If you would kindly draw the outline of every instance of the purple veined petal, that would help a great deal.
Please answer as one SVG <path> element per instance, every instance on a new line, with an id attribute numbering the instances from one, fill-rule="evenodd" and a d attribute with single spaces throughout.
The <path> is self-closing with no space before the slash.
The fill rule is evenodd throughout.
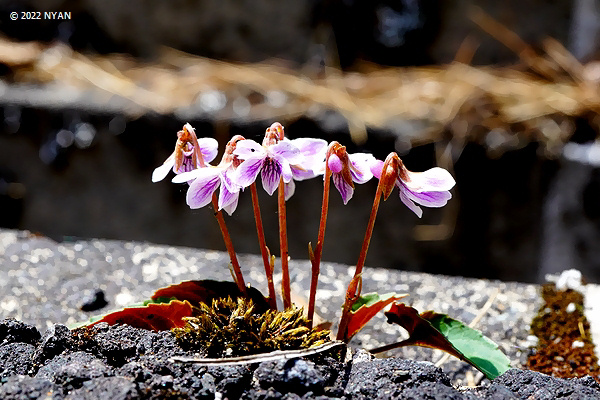
<path id="1" fill-rule="evenodd" d="M 421 218 L 423 213 L 422 209 L 418 206 L 411 200 L 408 198 L 405 192 L 407 190 L 402 184 L 399 188 L 399 195 L 402 202 L 412 211 L 420 218 Z"/>
<path id="2" fill-rule="evenodd" d="M 224 208 L 230 216 L 237 206 L 237 201 L 239 197 L 239 190 L 235 192 L 230 192 L 223 183 L 220 188 L 218 203 L 219 210 Z M 232 208 L 228 207 L 234 203 L 234 201 L 236 206 Z M 228 208 L 231 212 L 227 211 Z"/>
<path id="3" fill-rule="evenodd" d="M 283 166 L 274 158 L 266 158 L 264 161 L 263 167 L 261 171 L 261 175 L 262 183 L 264 189 L 269 195 L 273 195 L 279 184 L 282 173 Z M 291 176 L 291 170 L 290 172 L 290 178 Z"/>
<path id="4" fill-rule="evenodd" d="M 242 141 L 237 142 L 235 150 L 234 149 L 233 154 L 244 160 L 251 158 L 262 158 L 266 157 L 266 149 L 261 145 L 251 139 L 241 140 Z"/>
<path id="5" fill-rule="evenodd" d="M 215 159 L 218 153 L 218 141 L 213 138 L 201 138 L 197 140 L 197 141 L 205 163 L 209 163 Z"/>
<path id="6" fill-rule="evenodd" d="M 239 192 L 235 194 L 234 199 L 230 204 L 223 207 L 222 209 L 224 210 L 231 216 L 236 209 L 238 204 L 239 196 Z"/>
<path id="7" fill-rule="evenodd" d="M 349 157 L 352 167 L 350 168 L 352 176 L 354 182 L 361 184 L 365 183 L 374 177 L 371 171 L 371 165 L 375 159 L 371 154 L 363 153 L 356 153 L 354 154 L 350 154 Z"/>
<path id="8" fill-rule="evenodd" d="M 328 159 L 327 161 L 329 168 L 332 172 L 333 174 L 337 174 L 341 172 L 343 168 L 343 164 L 339 157 L 335 154 L 331 154 Z"/>
<path id="9" fill-rule="evenodd" d="M 455 185 L 455 181 L 451 174 L 446 170 L 439 167 L 435 167 L 423 172 L 413 172 L 409 171 L 408 174 L 409 179 L 403 183 L 413 192 L 419 192 L 446 191 L 451 189 Z"/>
<path id="10" fill-rule="evenodd" d="M 401 189 L 407 198 L 418 204 L 428 207 L 436 208 L 443 207 L 452 197 L 451 193 L 448 191 L 422 192 L 413 192 L 408 188 L 403 185 L 403 190 Z"/>
<path id="11" fill-rule="evenodd" d="M 205 206 L 211 202 L 213 193 L 220 185 L 221 180 L 218 174 L 206 174 L 206 176 L 199 177 L 192 182 L 186 194 L 186 202 L 191 209 L 197 209 Z"/>
<path id="12" fill-rule="evenodd" d="M 370 164 L 370 168 L 372 175 L 378 179 L 380 179 L 382 170 L 384 163 L 384 161 L 376 159 Z"/>
<path id="13" fill-rule="evenodd" d="M 242 162 L 235 171 L 234 181 L 242 187 L 247 187 L 254 183 L 263 166 L 265 159 L 264 157 L 252 157 Z M 239 142 L 238 145 L 246 141 L 246 140 Z"/>
<path id="14" fill-rule="evenodd" d="M 174 156 L 172 153 L 165 161 L 163 164 L 155 169 L 152 174 L 152 182 L 157 182 L 163 180 L 174 166 L 175 161 L 174 160 Z"/>
<path id="15" fill-rule="evenodd" d="M 269 153 L 274 157 L 282 157 L 288 162 L 293 164 L 297 164 L 303 162 L 303 157 L 299 149 L 294 146 L 290 141 L 280 141 L 280 142 L 272 146 L 268 149 Z"/>
<path id="16" fill-rule="evenodd" d="M 193 170 L 197 169 L 197 167 L 194 163 L 192 157 L 188 155 L 184 155 L 182 164 L 178 171 L 175 171 L 176 174 L 181 174 L 187 172 L 193 171 Z"/>
<path id="17" fill-rule="evenodd" d="M 295 192 L 295 188 L 296 186 L 294 181 L 293 179 L 288 182 L 284 184 L 284 187 L 285 201 L 289 200 L 292 197 Z"/>
<path id="18" fill-rule="evenodd" d="M 176 175 L 172 180 L 173 183 L 183 183 L 192 181 L 199 177 L 207 174 L 212 175 L 214 170 L 212 166 L 209 168 L 203 168 L 195 169 L 191 171 L 181 173 Z"/>
<path id="19" fill-rule="evenodd" d="M 320 174 L 316 173 L 313 169 L 307 169 L 302 166 L 298 165 L 290 165 L 291 170 L 292 174 L 292 178 L 295 180 L 299 180 L 299 181 L 313 178 Z"/>
<path id="20" fill-rule="evenodd" d="M 332 174 L 332 179 L 335 186 L 341 195 L 344 205 L 346 205 L 353 195 L 354 190 L 343 178 L 341 174 Z"/>

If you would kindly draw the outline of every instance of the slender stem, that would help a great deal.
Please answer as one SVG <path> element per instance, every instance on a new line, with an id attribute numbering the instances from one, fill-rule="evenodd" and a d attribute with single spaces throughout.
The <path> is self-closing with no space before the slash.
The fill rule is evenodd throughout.
<path id="1" fill-rule="evenodd" d="M 382 196 L 383 190 L 382 179 L 380 179 L 376 192 L 374 201 L 362 246 L 358 261 L 357 262 L 355 273 L 348 287 L 342 313 L 337 335 L 337 339 L 347 341 L 347 331 L 351 307 L 354 302 L 359 295 L 361 286 L 360 283 L 362 271 L 370 242 L 380 201 Z"/>
<path id="2" fill-rule="evenodd" d="M 277 310 L 277 307 L 275 291 L 273 279 L 273 270 L 270 263 L 270 257 L 265 238 L 260 209 L 257 191 L 255 182 L 250 185 L 253 207 L 258 239 L 265 270 L 269 294 L 269 302 L 272 310 Z"/>
<path id="3" fill-rule="evenodd" d="M 213 193 L 212 199 L 212 203 L 215 210 L 215 216 L 218 222 L 225 244 L 227 250 L 232 264 L 235 276 L 235 280 L 239 290 L 245 296 L 247 296 L 247 292 L 245 283 L 239 263 L 234 249 L 233 244 L 223 217 L 222 213 L 218 207 L 218 202 L 217 198 L 216 193 Z"/>
<path id="4" fill-rule="evenodd" d="M 285 184 L 282 177 L 280 179 L 278 191 L 278 207 L 279 229 L 280 249 L 280 253 L 282 268 L 282 290 L 283 306 L 285 310 L 292 306 L 291 299 L 290 279 L 288 265 L 288 248 L 287 235 L 286 216 L 285 193 Z"/>
<path id="5" fill-rule="evenodd" d="M 328 212 L 330 182 L 332 173 L 326 161 L 326 168 L 324 182 L 324 189 L 323 193 L 322 206 L 319 229 L 318 237 L 313 259 L 311 261 L 312 266 L 311 275 L 311 283 L 309 297 L 308 313 L 309 327 L 312 327 L 315 305 L 316 294 L 318 282 L 318 278 L 320 271 L 320 265 L 325 232 Z"/>

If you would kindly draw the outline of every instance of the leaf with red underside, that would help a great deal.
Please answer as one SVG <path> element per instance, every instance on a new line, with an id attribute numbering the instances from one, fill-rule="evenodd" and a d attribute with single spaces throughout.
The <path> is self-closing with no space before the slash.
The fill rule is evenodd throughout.
<path id="1" fill-rule="evenodd" d="M 386 314 L 389 323 L 398 324 L 408 331 L 409 338 L 403 341 L 374 350 L 373 352 L 384 351 L 388 349 L 410 345 L 415 345 L 440 349 L 470 364 L 482 372 L 491 380 L 495 378 L 510 368 L 510 361 L 492 340 L 486 337 L 479 331 L 469 327 L 463 323 L 444 314 L 428 311 L 419 314 L 417 310 L 402 303 L 394 303 Z"/>
<path id="2" fill-rule="evenodd" d="M 212 304 L 213 299 L 230 297 L 234 299 L 242 296 L 236 284 L 232 282 L 211 280 L 194 280 L 190 281 L 186 281 L 163 288 L 159 289 L 153 294 L 151 298 L 153 302 L 164 302 L 173 299 L 182 300 L 186 300 L 193 304 L 204 303 L 209 305 Z M 255 311 L 260 313 L 269 309 L 268 300 L 257 289 L 249 287 L 247 291 L 255 306 Z"/>
<path id="3" fill-rule="evenodd" d="M 121 324 L 126 324 L 138 328 L 157 331 L 162 331 L 169 330 L 176 327 L 181 327 L 185 326 L 184 317 L 191 317 L 193 313 L 192 305 L 187 301 L 172 300 L 168 303 L 150 303 L 146 305 L 127 308 L 104 315 L 99 319 L 89 324 L 89 327 L 102 322 L 106 322 L 110 325 Z"/>
<path id="4" fill-rule="evenodd" d="M 348 339 L 352 338 L 357 333 L 380 311 L 392 302 L 403 298 L 407 296 L 407 294 L 403 294 L 389 293 L 382 295 L 375 293 L 368 293 L 358 298 L 352 306 L 349 318 L 347 334 Z"/>

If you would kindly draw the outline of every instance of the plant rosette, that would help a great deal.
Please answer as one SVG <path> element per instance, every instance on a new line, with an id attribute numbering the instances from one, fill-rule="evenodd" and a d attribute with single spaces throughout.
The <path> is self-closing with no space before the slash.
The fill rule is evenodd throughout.
<path id="1" fill-rule="evenodd" d="M 218 165 L 211 164 L 218 152 L 217 142 L 211 138 L 197 138 L 194 128 L 188 123 L 178 133 L 174 152 L 152 174 L 153 182 L 161 181 L 173 170 L 172 182 L 187 185 L 186 202 L 191 209 L 203 208 L 211 203 L 229 256 L 233 282 L 220 282 L 208 280 L 188 281 L 157 290 L 151 298 L 139 304 L 98 317 L 79 325 L 83 330 L 102 321 L 111 325 L 119 323 L 156 331 L 172 330 L 182 348 L 194 351 L 200 356 L 192 359 L 172 359 L 176 362 L 213 363 L 248 363 L 301 357 L 345 346 L 376 314 L 389 307 L 386 313 L 389 323 L 402 327 L 410 334 L 408 339 L 370 351 L 374 353 L 396 347 L 411 345 L 438 348 L 472 365 L 492 380 L 510 368 L 510 362 L 497 345 L 477 331 L 450 316 L 429 311 L 421 313 L 399 301 L 407 295 L 396 293 L 362 293 L 362 274 L 381 199 L 387 200 L 396 187 L 401 203 L 421 219 L 423 207 L 443 207 L 450 200 L 455 181 L 447 170 L 435 167 L 423 172 L 413 172 L 407 169 L 398 155 L 392 152 L 382 161 L 367 153 L 350 154 L 340 143 L 311 138 L 287 139 L 282 124 L 273 123 L 266 131 L 261 144 L 237 134 L 227 144 Z M 312 326 L 328 212 L 331 181 L 346 205 L 352 198 L 357 184 L 363 184 L 372 179 L 379 179 L 354 274 L 349 283 L 342 304 L 342 312 L 335 336 L 322 325 Z M 307 310 L 296 307 L 291 296 L 286 211 L 286 201 L 296 193 L 296 182 L 315 178 L 323 179 L 323 195 L 316 245 L 308 244 L 311 278 Z M 259 247 L 262 257 L 268 290 L 267 296 L 247 285 L 222 211 L 232 216 L 245 189 L 250 189 Z M 256 185 L 259 177 L 263 188 L 269 195 L 276 195 L 279 237 L 279 258 L 272 254 L 266 243 Z M 273 276 L 277 260 L 282 274 L 281 291 L 283 310 L 278 310 Z"/>

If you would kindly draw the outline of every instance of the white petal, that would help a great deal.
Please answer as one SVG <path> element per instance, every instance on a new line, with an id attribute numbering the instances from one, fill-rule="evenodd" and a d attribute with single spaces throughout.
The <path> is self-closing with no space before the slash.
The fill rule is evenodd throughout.
<path id="1" fill-rule="evenodd" d="M 153 171 L 152 178 L 152 182 L 157 182 L 163 180 L 167 175 L 174 165 L 174 157 L 172 153 L 165 161 L 162 165 L 158 167 Z"/>
<path id="2" fill-rule="evenodd" d="M 234 155 L 243 160 L 250 158 L 255 158 L 259 157 L 264 158 L 266 155 L 266 149 L 261 145 L 251 139 L 247 139 L 237 142 L 235 150 L 233 152 Z"/>
<path id="3" fill-rule="evenodd" d="M 173 183 L 183 183 L 191 181 L 195 179 L 205 173 L 207 172 L 203 170 L 207 170 L 210 168 L 198 168 L 200 169 L 195 169 L 191 171 L 181 173 L 176 175 L 172 180 Z"/>
<path id="4" fill-rule="evenodd" d="M 349 155 L 350 162 L 352 166 L 351 170 L 353 181 L 360 184 L 365 183 L 374 177 L 370 167 L 376 160 L 373 155 L 365 153 L 357 153 Z"/>
<path id="5" fill-rule="evenodd" d="M 445 191 L 452 189 L 455 184 L 455 180 L 449 172 L 442 168 L 436 167 L 423 172 L 410 172 L 409 170 L 408 177 L 409 177 L 408 181 L 404 182 L 409 189 L 414 192 Z"/>
<path id="6" fill-rule="evenodd" d="M 290 199 L 288 198 L 291 198 L 295 192 L 295 188 L 296 186 L 294 181 L 293 179 L 287 183 L 285 183 L 284 187 L 285 199 L 286 201 Z"/>
<path id="7" fill-rule="evenodd" d="M 218 153 L 218 143 L 216 139 L 212 138 L 198 138 L 198 144 L 203 157 L 205 163 L 208 163 L 214 160 Z"/>
<path id="8" fill-rule="evenodd" d="M 270 147 L 268 150 L 271 155 L 275 157 L 279 156 L 284 158 L 288 162 L 293 164 L 297 164 L 303 161 L 303 157 L 299 149 L 294 146 L 290 141 L 280 141 L 280 142 Z"/>

